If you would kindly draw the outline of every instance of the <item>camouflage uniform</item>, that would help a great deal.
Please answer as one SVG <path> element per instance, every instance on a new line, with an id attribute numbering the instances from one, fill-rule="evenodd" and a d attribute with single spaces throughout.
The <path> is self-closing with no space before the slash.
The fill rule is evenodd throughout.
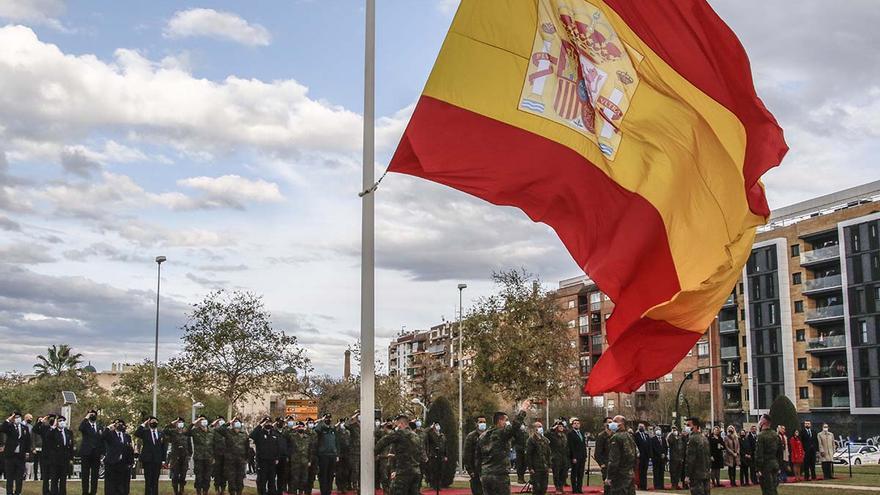
<path id="1" fill-rule="evenodd" d="M 477 454 L 479 458 L 481 484 L 485 495 L 509 495 L 510 491 L 509 466 L 509 453 L 513 436 L 520 427 L 526 415 L 525 411 L 520 411 L 514 419 L 511 425 L 500 428 L 493 426 L 486 430 L 480 437 L 477 443 Z"/>
<path id="2" fill-rule="evenodd" d="M 186 475 L 188 470 L 190 457 L 192 454 L 192 445 L 186 430 L 179 429 L 169 426 L 164 429 L 164 436 L 166 444 L 169 448 L 167 461 L 170 467 L 170 477 L 174 494 L 177 495 L 183 492 L 183 488 L 186 484 Z"/>
<path id="3" fill-rule="evenodd" d="M 349 472 L 349 485 L 352 490 L 359 491 L 360 473 L 360 425 L 359 421 L 349 421 L 348 425 L 348 429 L 350 433 Z"/>
<path id="4" fill-rule="evenodd" d="M 382 449 L 376 448 L 375 451 L 378 458 L 377 469 L 378 467 L 378 475 L 377 480 L 384 494 L 389 494 L 391 489 L 391 482 L 390 475 L 392 468 L 391 445 L 388 445 Z M 375 437 L 377 447 L 379 441 L 391 432 L 384 427 L 377 430 Z"/>
<path id="5" fill-rule="evenodd" d="M 610 432 L 604 427 L 601 432 L 596 436 L 595 447 L 593 455 L 597 463 L 600 467 L 601 472 L 601 476 L 603 483 L 607 476 L 608 450 L 609 447 Z M 604 491 L 608 491 L 607 486 L 606 486 Z"/>
<path id="6" fill-rule="evenodd" d="M 547 490 L 549 474 L 548 473 L 552 464 L 552 454 L 549 441 L 545 436 L 536 434 L 528 436 L 525 449 L 523 461 L 527 466 L 531 473 L 530 480 L 533 495 L 545 495 Z"/>
<path id="7" fill-rule="evenodd" d="M 569 453 L 567 436 L 565 432 L 559 432 L 555 426 L 551 431 L 547 433 L 547 437 L 550 443 L 552 455 L 552 468 L 555 488 L 557 492 L 563 492 L 568 473 L 568 470 L 571 465 L 571 460 Z"/>
<path id="8" fill-rule="evenodd" d="M 311 459 L 309 450 L 310 438 L 304 430 L 298 432 L 294 431 L 288 438 L 289 457 L 288 482 L 289 489 L 295 494 L 302 494 L 306 493 L 308 472 Z"/>
<path id="9" fill-rule="evenodd" d="M 227 483 L 225 476 L 225 452 L 226 454 L 225 438 L 219 427 L 215 427 L 212 431 L 213 470 L 212 475 L 215 492 L 221 494 L 225 491 Z"/>
<path id="10" fill-rule="evenodd" d="M 425 474 L 427 475 L 429 485 L 436 490 L 440 487 L 442 480 L 442 476 L 444 459 L 447 458 L 447 438 L 442 432 L 438 432 L 432 428 L 427 431 L 425 438 L 425 448 L 428 460 L 427 463 L 428 470 Z"/>
<path id="11" fill-rule="evenodd" d="M 242 429 L 235 430 L 227 424 L 219 428 L 219 429 L 225 440 L 225 452 L 224 463 L 225 471 L 224 475 L 225 479 L 228 483 L 230 495 L 241 495 L 244 486 L 245 472 L 249 454 L 249 435 Z"/>
<path id="12" fill-rule="evenodd" d="M 779 470 L 783 447 L 777 432 L 771 429 L 765 429 L 758 435 L 755 452 L 755 463 L 756 469 L 760 474 L 760 480 L 761 490 L 763 495 L 776 495 L 777 491 Z"/>
<path id="13" fill-rule="evenodd" d="M 318 471 L 317 452 L 317 448 L 318 436 L 314 429 L 307 428 L 306 434 L 309 440 L 309 452 L 310 464 L 306 481 L 306 493 L 310 494 L 313 490 Z"/>
<path id="14" fill-rule="evenodd" d="M 634 478 L 634 473 L 637 457 L 637 448 L 632 435 L 625 431 L 619 430 L 609 439 L 609 446 L 607 470 L 608 493 L 612 495 L 635 495 Z"/>
<path id="15" fill-rule="evenodd" d="M 685 446 L 685 439 L 678 435 L 670 433 L 667 437 L 667 441 L 669 448 L 669 470 L 672 486 L 677 487 L 683 480 L 683 466 Z"/>
<path id="16" fill-rule="evenodd" d="M 199 426 L 191 425 L 188 434 L 192 440 L 192 447 L 195 479 L 194 484 L 196 490 L 198 494 L 206 494 L 210 488 L 213 448 L 213 440 L 214 432 L 208 429 Z"/>
<path id="17" fill-rule="evenodd" d="M 685 461 L 687 474 L 689 481 L 690 493 L 693 495 L 705 495 L 710 493 L 710 482 L 711 458 L 709 442 L 705 435 L 699 432 L 692 432 L 689 435 Z"/>
<path id="18" fill-rule="evenodd" d="M 525 484 L 525 473 L 527 469 L 527 464 L 525 451 L 529 436 L 527 429 L 524 424 L 516 433 L 513 441 L 513 445 L 516 456 L 516 465 L 515 463 L 518 483 Z"/>
<path id="19" fill-rule="evenodd" d="M 390 446 L 394 449 L 394 469 L 391 476 L 391 495 L 419 495 L 419 486 L 421 475 L 420 466 L 424 459 L 424 452 L 421 440 L 416 433 L 408 429 L 401 429 L 387 434 L 380 439 L 376 446 L 377 450 L 381 451 Z"/>
<path id="20" fill-rule="evenodd" d="M 336 482 L 338 492 L 343 493 L 351 489 L 350 476 L 350 463 L 351 441 L 351 434 L 342 424 L 336 427 L 336 434 L 338 445 L 338 460 L 336 464 Z"/>
<path id="21" fill-rule="evenodd" d="M 479 438 L 482 432 L 477 428 L 468 434 L 464 442 L 463 463 L 465 469 L 470 476 L 470 486 L 472 495 L 483 495 L 482 486 L 480 478 L 480 466 L 477 460 L 476 451 Z"/>

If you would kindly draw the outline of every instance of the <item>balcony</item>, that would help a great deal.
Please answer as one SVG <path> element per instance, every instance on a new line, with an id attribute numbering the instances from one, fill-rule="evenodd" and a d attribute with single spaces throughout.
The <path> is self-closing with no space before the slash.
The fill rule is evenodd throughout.
<path id="1" fill-rule="evenodd" d="M 829 352 L 842 351 L 845 349 L 846 341 L 845 335 L 828 335 L 826 336 L 821 336 L 817 338 L 809 340 L 807 351 L 812 353 Z"/>
<path id="2" fill-rule="evenodd" d="M 740 387 L 742 383 L 741 377 L 738 373 L 733 375 L 729 375 L 722 378 L 722 386 L 727 387 Z"/>
<path id="3" fill-rule="evenodd" d="M 803 252 L 801 255 L 801 265 L 806 265 L 815 264 L 836 259 L 838 259 L 840 255 L 840 250 L 839 245 L 830 246 Z"/>
<path id="4" fill-rule="evenodd" d="M 579 334 L 582 335 L 588 335 L 590 332 L 589 326 L 588 325 L 584 325 L 579 327 Z"/>
<path id="5" fill-rule="evenodd" d="M 812 309 L 808 309 L 806 312 L 806 323 L 813 323 L 825 321 L 831 321 L 843 318 L 844 314 L 844 310 L 843 305 L 834 305 Z"/>
<path id="6" fill-rule="evenodd" d="M 732 333 L 738 333 L 738 324 L 737 320 L 721 320 L 719 323 L 719 330 L 721 334 Z"/>
<path id="7" fill-rule="evenodd" d="M 818 399 L 814 399 L 810 400 L 810 407 L 812 411 L 823 410 L 846 410 L 850 408 L 850 400 L 849 396 L 830 396 L 830 401 Z"/>
<path id="8" fill-rule="evenodd" d="M 838 275 L 827 276 L 804 281 L 803 293 L 805 294 L 816 293 L 840 289 L 842 285 L 842 276 L 838 274 Z"/>
<path id="9" fill-rule="evenodd" d="M 725 402 L 724 407 L 725 411 L 741 411 L 742 409 L 742 402 L 740 401 L 732 401 L 728 402 Z"/>
<path id="10" fill-rule="evenodd" d="M 736 346 L 729 346 L 727 347 L 721 347 L 720 351 L 721 359 L 739 359 L 739 348 Z"/>
<path id="11" fill-rule="evenodd" d="M 600 311 L 601 309 L 601 302 L 591 302 L 590 305 L 590 310 L 593 311 Z"/>
<path id="12" fill-rule="evenodd" d="M 835 383 L 846 382 L 847 378 L 847 370 L 845 365 L 840 365 L 836 367 L 828 367 L 814 368 L 809 370 L 809 381 L 813 383 Z"/>
<path id="13" fill-rule="evenodd" d="M 723 305 L 723 307 L 727 307 L 734 306 L 736 305 L 736 301 L 735 297 L 732 293 L 725 301 Z"/>

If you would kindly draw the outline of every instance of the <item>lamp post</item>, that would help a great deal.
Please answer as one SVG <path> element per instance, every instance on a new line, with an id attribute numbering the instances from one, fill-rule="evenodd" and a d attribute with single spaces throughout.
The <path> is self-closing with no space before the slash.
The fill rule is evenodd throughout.
<path id="1" fill-rule="evenodd" d="M 459 442 L 458 449 L 458 469 L 463 472 L 463 380 L 463 329 L 462 325 L 463 313 L 463 291 L 468 285 L 461 283 L 457 285 L 459 292 L 459 304 L 458 327 L 458 357 L 459 391 L 459 421 L 458 438 Z"/>
<path id="2" fill-rule="evenodd" d="M 161 279 L 161 264 L 168 259 L 164 256 L 158 256 L 154 259 L 158 266 L 157 283 L 156 311 L 154 355 L 153 372 L 153 389 L 152 412 L 153 417 L 157 416 L 157 401 L 158 379 L 158 370 L 157 366 L 158 358 L 159 319 L 159 307 Z"/>
<path id="3" fill-rule="evenodd" d="M 681 418 L 678 410 L 681 397 L 681 392 L 684 385 L 687 380 L 692 378 L 693 374 L 704 369 L 709 369 L 718 368 L 724 366 L 719 364 L 719 365 L 706 366 L 698 367 L 690 371 L 685 373 L 678 388 L 675 400 L 675 409 L 673 413 L 674 422 L 677 427 L 681 428 Z M 690 413 L 690 407 L 688 402 L 688 410 Z"/>
<path id="4" fill-rule="evenodd" d="M 204 407 L 204 404 L 201 402 L 193 402 L 192 407 L 191 416 L 192 418 L 191 420 L 194 424 L 196 417 L 196 411 Z"/>
<path id="5" fill-rule="evenodd" d="M 415 398 L 411 400 L 411 403 L 416 404 L 422 407 L 422 422 L 424 428 L 426 421 L 427 406 L 419 399 L 419 398 Z"/>

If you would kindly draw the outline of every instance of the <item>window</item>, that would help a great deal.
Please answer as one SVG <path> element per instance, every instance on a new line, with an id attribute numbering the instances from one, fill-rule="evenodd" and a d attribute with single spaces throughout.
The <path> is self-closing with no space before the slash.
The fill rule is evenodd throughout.
<path id="1" fill-rule="evenodd" d="M 741 337 L 742 347 L 746 347 L 747 345 L 747 337 L 745 336 L 743 336 Z"/>
<path id="2" fill-rule="evenodd" d="M 799 398 L 802 399 L 808 399 L 809 397 L 809 392 L 807 387 L 799 387 Z"/>
<path id="3" fill-rule="evenodd" d="M 574 300 L 569 300 L 567 305 L 568 309 L 574 309 L 576 304 Z"/>
<path id="4" fill-rule="evenodd" d="M 740 294 L 744 294 L 744 286 L 743 282 L 740 282 L 739 285 L 739 292 Z"/>
<path id="5" fill-rule="evenodd" d="M 795 333 L 796 335 L 796 341 L 799 342 L 804 342 L 805 340 L 805 330 L 803 329 L 797 329 Z"/>
<path id="6" fill-rule="evenodd" d="M 803 313 L 804 311 L 803 301 L 794 301 L 794 312 L 797 313 Z"/>
<path id="7" fill-rule="evenodd" d="M 706 374 L 700 373 L 698 383 L 701 384 L 707 384 L 710 382 L 709 377 L 710 376 L 707 372 Z"/>
<path id="8" fill-rule="evenodd" d="M 865 345 L 869 343 L 868 328 L 867 321 L 863 320 L 858 322 L 860 344 Z"/>
<path id="9" fill-rule="evenodd" d="M 576 321 L 574 320 L 570 320 L 567 325 L 569 329 L 570 328 L 575 328 L 576 324 Z"/>
<path id="10" fill-rule="evenodd" d="M 664 382 L 671 382 L 673 381 L 673 377 L 672 373 L 669 373 L 664 376 Z"/>
<path id="11" fill-rule="evenodd" d="M 601 292 L 594 292 L 590 293 L 589 298 L 590 303 L 600 303 L 602 295 Z"/>
<path id="12" fill-rule="evenodd" d="M 610 410 L 613 410 L 615 406 L 615 400 L 613 399 L 607 399 L 608 407 Z"/>
<path id="13" fill-rule="evenodd" d="M 708 357 L 709 353 L 709 346 L 708 342 L 698 342 L 697 347 L 698 357 Z"/>
<path id="14" fill-rule="evenodd" d="M 744 362 L 743 365 L 743 372 L 744 374 L 748 374 L 749 373 L 748 362 Z"/>
<path id="15" fill-rule="evenodd" d="M 859 236 L 858 227 L 854 227 L 851 233 L 851 242 L 852 252 L 860 252 L 860 241 Z"/>
<path id="16" fill-rule="evenodd" d="M 801 272 L 797 272 L 792 275 L 792 284 L 795 285 L 800 285 L 802 282 L 802 276 Z"/>
<path id="17" fill-rule="evenodd" d="M 798 257 L 800 254 L 800 248 L 799 244 L 793 244 L 795 245 L 791 245 L 791 257 Z"/>
<path id="18" fill-rule="evenodd" d="M 740 320 L 745 320 L 745 310 L 743 309 L 741 310 L 740 311 Z"/>
<path id="19" fill-rule="evenodd" d="M 807 359 L 805 358 L 798 358 L 797 363 L 798 370 L 807 370 Z"/>
<path id="20" fill-rule="evenodd" d="M 771 303 L 770 305 L 769 303 L 769 320 L 768 325 L 772 325 L 776 324 L 776 305 L 775 303 Z"/>

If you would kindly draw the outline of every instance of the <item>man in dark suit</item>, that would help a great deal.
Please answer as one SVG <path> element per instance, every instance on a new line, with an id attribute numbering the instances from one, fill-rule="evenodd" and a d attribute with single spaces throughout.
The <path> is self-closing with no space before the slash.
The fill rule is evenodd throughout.
<path id="1" fill-rule="evenodd" d="M 143 468 L 145 484 L 145 495 L 158 495 L 158 486 L 161 467 L 166 458 L 166 452 L 165 439 L 162 432 L 158 427 L 158 419 L 152 415 L 138 427 L 134 435 L 141 440 L 141 450 L 139 459 Z"/>
<path id="2" fill-rule="evenodd" d="M 74 451 L 74 438 L 71 430 L 67 428 L 67 422 L 65 416 L 60 416 L 56 418 L 54 427 L 50 429 L 48 434 L 45 438 L 51 446 L 49 450 L 50 456 L 47 460 L 47 464 L 50 483 L 50 495 L 66 495 L 67 480 L 70 472 L 70 467 Z"/>
<path id="3" fill-rule="evenodd" d="M 6 495 L 20 495 L 22 491 L 22 482 L 25 475 L 25 457 L 31 450 L 32 441 L 30 432 L 22 421 L 22 416 L 20 412 L 13 412 L 0 426 L 0 430 L 5 436 L 5 441 L 3 454 L 6 480 Z"/>
<path id="4" fill-rule="evenodd" d="M 131 468 L 134 462 L 132 443 L 130 435 L 126 433 L 126 425 L 123 420 L 118 419 L 104 430 L 102 436 L 105 455 L 104 459 L 105 469 L 105 495 L 128 495 L 130 490 Z"/>
<path id="5" fill-rule="evenodd" d="M 50 435 L 55 426 L 56 417 L 54 413 L 47 416 L 38 418 L 36 423 L 33 428 L 32 432 L 35 436 L 34 440 L 39 440 L 40 451 L 40 459 L 39 463 L 41 472 L 42 488 L 42 495 L 50 495 L 51 470 L 50 461 L 54 455 L 53 450 L 54 446 L 51 442 Z"/>
<path id="6" fill-rule="evenodd" d="M 103 443 L 101 438 L 103 427 L 97 422 L 97 410 L 90 410 L 82 421 L 79 426 L 79 431 L 81 435 L 81 440 L 79 453 L 81 460 L 81 465 L 82 495 L 97 495 L 97 485 L 98 481 L 101 456 L 103 453 Z"/>
<path id="7" fill-rule="evenodd" d="M 581 429 L 581 425 L 579 419 L 575 417 L 570 419 L 570 423 L 572 428 L 567 435 L 567 439 L 569 454 L 571 461 L 571 479 L 572 493 L 578 494 L 583 493 L 582 487 L 587 453 L 587 437 Z"/>
<path id="8" fill-rule="evenodd" d="M 649 461 L 651 457 L 652 448 L 650 443 L 648 434 L 644 423 L 639 423 L 638 427 L 638 431 L 635 432 L 634 437 L 638 451 L 639 483 L 640 490 L 647 490 L 647 474 Z"/>
<path id="9" fill-rule="evenodd" d="M 650 438 L 651 448 L 651 457 L 653 469 L 653 485 L 655 490 L 662 490 L 664 487 L 665 467 L 668 453 L 668 445 L 667 440 L 661 429 L 658 427 Z"/>
<path id="10" fill-rule="evenodd" d="M 803 422 L 803 428 L 800 432 L 800 437 L 804 451 L 804 458 L 802 470 L 804 480 L 816 480 L 816 476 L 815 467 L 818 448 L 818 439 L 817 435 L 811 428 L 811 421 L 808 420 Z"/>

